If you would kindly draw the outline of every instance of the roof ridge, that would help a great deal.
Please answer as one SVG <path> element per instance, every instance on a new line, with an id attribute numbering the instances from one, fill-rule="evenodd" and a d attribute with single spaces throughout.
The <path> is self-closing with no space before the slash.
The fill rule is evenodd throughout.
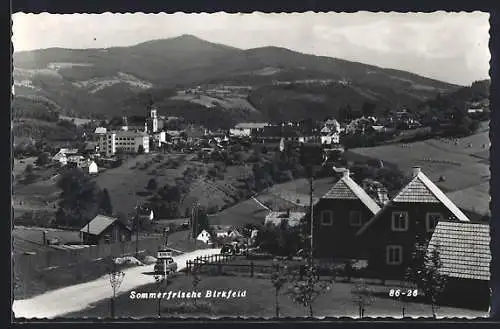
<path id="1" fill-rule="evenodd" d="M 421 170 L 416 176 L 429 190 L 446 208 L 452 212 L 452 214 L 456 216 L 459 221 L 464 222 L 471 222 L 468 218 L 449 198 L 442 192 L 440 188 L 433 183 Z"/>
<path id="2" fill-rule="evenodd" d="M 365 190 L 350 177 L 347 175 L 341 178 L 351 190 L 369 209 L 373 214 L 376 214 L 381 208 Z"/>

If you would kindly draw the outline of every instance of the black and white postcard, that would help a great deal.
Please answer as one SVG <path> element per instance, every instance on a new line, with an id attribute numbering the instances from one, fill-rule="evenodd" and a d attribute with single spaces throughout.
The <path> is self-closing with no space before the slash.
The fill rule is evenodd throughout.
<path id="1" fill-rule="evenodd" d="M 12 156 L 13 160 L 12 230 L 13 312 L 16 318 L 58 318 L 147 319 L 244 317 L 248 318 L 369 317 L 414 318 L 488 318 L 491 304 L 490 269 L 490 86 L 489 13 L 479 12 L 386 13 L 382 12 L 310 13 L 192 13 L 13 14 Z"/>

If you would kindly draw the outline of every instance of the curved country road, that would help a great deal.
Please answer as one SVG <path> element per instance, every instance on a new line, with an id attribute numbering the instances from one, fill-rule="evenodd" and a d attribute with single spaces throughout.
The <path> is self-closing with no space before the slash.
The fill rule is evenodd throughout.
<path id="1" fill-rule="evenodd" d="M 13 304 L 12 309 L 16 318 L 53 318 L 88 308 L 91 304 L 111 297 L 112 291 L 108 275 L 106 275 L 96 280 L 51 291 L 29 299 L 21 300 L 15 300 Z M 125 276 L 123 281 L 116 295 L 118 295 L 144 285 L 154 283 L 154 278 L 150 275 L 144 274 L 153 271 L 153 265 L 146 265 L 131 268 L 124 270 Z M 178 264 L 178 270 L 183 270 L 186 266 L 186 261 L 201 256 L 218 254 L 221 249 L 202 249 L 173 257 Z"/>

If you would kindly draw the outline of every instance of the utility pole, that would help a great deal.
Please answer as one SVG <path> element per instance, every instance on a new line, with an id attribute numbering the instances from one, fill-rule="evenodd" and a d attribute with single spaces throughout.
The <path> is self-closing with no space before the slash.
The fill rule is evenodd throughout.
<path id="1" fill-rule="evenodd" d="M 139 255 L 139 233 L 140 225 L 139 206 L 139 202 L 137 202 L 136 205 L 136 214 L 135 218 L 136 226 L 136 247 L 135 256 L 138 257 Z"/>
<path id="2" fill-rule="evenodd" d="M 313 211 L 314 207 L 313 202 L 313 165 L 311 165 L 309 171 L 310 169 L 310 174 L 309 172 L 310 178 L 310 229 L 310 266 L 312 266 L 313 262 L 313 242 L 314 222 L 314 215 Z"/>

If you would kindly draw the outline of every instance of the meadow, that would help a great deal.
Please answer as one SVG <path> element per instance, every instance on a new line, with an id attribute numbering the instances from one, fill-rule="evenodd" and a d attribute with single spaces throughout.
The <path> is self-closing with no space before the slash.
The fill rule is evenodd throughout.
<path id="1" fill-rule="evenodd" d="M 356 160 L 356 156 L 382 160 L 387 165 L 394 165 L 404 172 L 408 174 L 412 166 L 420 166 L 425 174 L 439 187 L 453 199 L 457 206 L 467 210 L 473 210 L 481 214 L 489 212 L 489 182 L 490 178 L 489 161 L 489 149 L 490 145 L 489 130 L 484 130 L 467 137 L 455 139 L 433 139 L 411 143 L 404 143 L 365 148 L 359 148 L 348 150 L 354 155 L 351 160 Z"/>

